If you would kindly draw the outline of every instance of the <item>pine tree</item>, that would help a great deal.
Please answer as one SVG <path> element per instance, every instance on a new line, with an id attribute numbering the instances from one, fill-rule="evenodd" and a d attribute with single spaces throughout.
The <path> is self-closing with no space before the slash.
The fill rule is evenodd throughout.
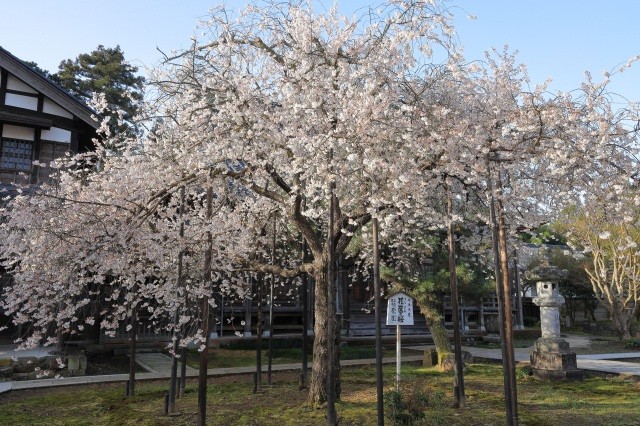
<path id="1" fill-rule="evenodd" d="M 139 104 L 143 97 L 144 77 L 137 75 L 138 67 L 130 65 L 125 59 L 124 54 L 120 47 L 110 48 L 99 45 L 94 51 L 78 55 L 75 59 L 64 60 L 60 63 L 58 72 L 52 76 L 54 80 L 82 100 L 89 103 L 95 94 L 102 93 L 108 105 L 104 115 L 111 115 L 111 131 L 120 132 L 126 135 L 131 135 L 137 133 L 137 128 L 133 120 L 139 108 Z M 123 124 L 118 124 L 118 111 L 122 111 Z"/>

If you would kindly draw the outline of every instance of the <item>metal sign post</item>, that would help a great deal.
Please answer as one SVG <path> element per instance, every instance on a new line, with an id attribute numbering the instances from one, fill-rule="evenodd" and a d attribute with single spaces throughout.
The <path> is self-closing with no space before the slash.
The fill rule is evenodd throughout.
<path id="1" fill-rule="evenodd" d="M 396 388 L 398 392 L 400 390 L 401 372 L 401 329 L 400 325 L 396 325 Z"/>
<path id="2" fill-rule="evenodd" d="M 413 299 L 404 293 L 400 292 L 395 294 L 388 299 L 386 325 L 396 325 L 396 386 L 399 391 L 401 378 L 401 325 L 414 325 L 413 306 Z"/>

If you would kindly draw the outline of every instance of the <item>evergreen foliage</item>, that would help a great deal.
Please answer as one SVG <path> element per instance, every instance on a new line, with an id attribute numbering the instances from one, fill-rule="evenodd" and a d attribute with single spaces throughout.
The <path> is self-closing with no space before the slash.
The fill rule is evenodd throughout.
<path id="1" fill-rule="evenodd" d="M 133 121 L 143 98 L 144 77 L 137 75 L 138 67 L 130 65 L 125 59 L 124 53 L 119 46 L 111 48 L 100 45 L 90 53 L 81 53 L 74 59 L 66 59 L 61 62 L 57 73 L 52 75 L 52 79 L 80 99 L 89 104 L 95 95 L 103 93 L 107 106 L 103 114 L 111 116 L 110 125 L 112 132 L 123 132 L 130 137 L 137 132 L 137 127 Z M 117 120 L 120 114 L 123 121 Z"/>

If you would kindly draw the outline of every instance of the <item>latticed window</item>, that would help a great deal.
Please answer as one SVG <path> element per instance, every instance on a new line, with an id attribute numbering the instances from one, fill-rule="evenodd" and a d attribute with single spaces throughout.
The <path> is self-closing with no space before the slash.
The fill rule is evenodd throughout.
<path id="1" fill-rule="evenodd" d="M 1 151 L 0 168 L 5 170 L 30 171 L 32 166 L 32 142 L 17 139 L 3 138 L 1 140 Z"/>

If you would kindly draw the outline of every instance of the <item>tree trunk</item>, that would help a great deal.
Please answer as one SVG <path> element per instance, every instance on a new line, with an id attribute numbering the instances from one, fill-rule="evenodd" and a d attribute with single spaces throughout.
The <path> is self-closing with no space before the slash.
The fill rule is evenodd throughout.
<path id="1" fill-rule="evenodd" d="M 620 312 L 615 311 L 611 310 L 610 313 L 612 321 L 614 326 L 620 333 L 622 340 L 626 340 L 631 338 L 630 327 L 630 322 L 620 314 Z"/>
<path id="2" fill-rule="evenodd" d="M 621 339 L 627 339 L 631 338 L 630 328 L 630 324 L 633 319 L 633 316 L 630 318 L 625 315 L 625 309 L 614 296 L 608 299 L 608 303 L 604 303 L 604 307 L 605 307 L 608 313 L 613 326 L 619 334 Z"/>
<path id="3" fill-rule="evenodd" d="M 322 262 L 318 262 L 314 265 L 315 293 L 315 314 L 313 354 L 313 359 L 311 381 L 309 387 L 309 402 L 316 405 L 321 405 L 327 401 L 328 357 L 327 342 L 329 338 L 327 325 L 330 320 L 336 325 L 334 328 L 335 332 L 333 338 L 336 346 L 334 374 L 335 394 L 338 399 L 340 395 L 340 380 L 339 353 L 337 346 L 339 339 L 337 324 L 335 324 L 335 315 L 328 315 L 327 308 L 327 264 L 324 258 Z"/>
<path id="4" fill-rule="evenodd" d="M 438 364 L 440 365 L 445 356 L 452 353 L 451 345 L 449 341 L 446 329 L 444 326 L 441 314 L 434 308 L 422 303 L 417 303 L 421 313 L 425 318 L 426 324 L 432 336 L 438 356 Z"/>
<path id="5" fill-rule="evenodd" d="M 622 331 L 622 340 L 627 340 L 632 338 L 630 331 L 628 327 L 625 327 Z"/>
<path id="6" fill-rule="evenodd" d="M 458 298 L 456 268 L 456 256 L 455 237 L 453 225 L 453 201 L 450 183 L 447 181 L 447 207 L 448 225 L 447 229 L 448 239 L 449 265 L 450 286 L 454 332 L 455 368 L 454 393 L 454 408 L 464 408 L 466 405 L 466 399 L 464 387 L 464 379 L 462 355 L 458 303 Z"/>

